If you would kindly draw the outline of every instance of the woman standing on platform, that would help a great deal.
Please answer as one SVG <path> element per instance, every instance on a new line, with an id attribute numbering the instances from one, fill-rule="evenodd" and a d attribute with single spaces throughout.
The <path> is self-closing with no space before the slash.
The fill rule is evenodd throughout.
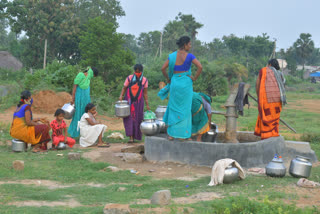
<path id="1" fill-rule="evenodd" d="M 159 96 L 163 99 L 161 92 L 167 91 L 166 96 L 169 91 L 170 96 L 166 112 L 163 119 L 168 126 L 167 132 L 169 136 L 168 135 L 168 139 L 171 140 L 174 138 L 185 139 L 190 139 L 192 132 L 192 118 L 191 111 L 193 92 L 193 81 L 196 81 L 201 73 L 202 69 L 202 65 L 196 58 L 193 54 L 187 52 L 191 49 L 191 42 L 189 36 L 182 36 L 177 42 L 179 50 L 174 52 L 170 54 L 168 60 L 164 64 L 161 69 L 163 74 L 167 80 L 168 86 L 164 88 L 160 91 Z M 191 69 L 192 62 L 197 68 L 196 76 L 192 76 Z M 166 70 L 169 66 L 169 71 L 167 74 Z"/>

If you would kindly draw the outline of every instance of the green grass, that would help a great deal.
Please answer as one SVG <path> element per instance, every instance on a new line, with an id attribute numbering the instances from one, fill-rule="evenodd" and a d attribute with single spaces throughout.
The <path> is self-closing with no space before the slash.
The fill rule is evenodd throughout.
<path id="1" fill-rule="evenodd" d="M 184 181 L 169 179 L 156 180 L 151 177 L 132 174 L 126 170 L 117 172 L 101 171 L 110 164 L 100 162 L 96 163 L 83 159 L 76 161 L 67 160 L 67 154 L 71 150 L 58 152 L 65 155 L 61 157 L 56 156 L 57 152 L 51 152 L 47 154 L 19 153 L 12 153 L 8 146 L 2 145 L 0 149 L 0 181 L 7 181 L 27 179 L 42 179 L 55 181 L 72 186 L 65 188 L 51 189 L 41 186 L 14 184 L 6 184 L 0 185 L 0 213 L 101 213 L 104 205 L 108 203 L 133 203 L 138 199 L 149 199 L 156 190 L 169 189 L 174 197 L 183 197 L 201 192 L 216 192 L 227 197 L 219 200 L 202 202 L 186 205 L 170 204 L 171 213 L 178 213 L 184 207 L 193 209 L 193 213 L 312 213 L 320 213 L 312 208 L 301 210 L 292 205 L 287 205 L 277 202 L 281 200 L 294 200 L 300 198 L 295 192 L 289 194 L 278 190 L 287 186 L 295 184 L 298 179 L 288 176 L 281 179 L 277 178 L 249 176 L 244 180 L 228 185 L 222 185 L 214 187 L 207 187 L 211 177 L 204 177 L 194 181 Z M 319 129 L 320 125 L 319 118 L 320 114 L 312 113 L 302 110 L 296 110 L 285 107 L 281 117 L 296 129 L 303 139 L 311 142 L 311 147 L 320 158 L 320 134 Z M 68 200 L 70 196 L 85 206 L 76 208 L 56 207 L 21 207 L 9 206 L 8 203 L 15 201 L 35 200 L 56 201 Z M 256 104 L 251 100 L 252 107 L 244 110 L 244 116 L 238 117 L 238 130 L 244 130 L 253 131 L 257 115 Z M 308 93 L 297 93 L 289 92 L 288 101 L 297 101 L 303 99 L 320 99 L 320 95 Z M 157 90 L 149 90 L 150 109 L 155 110 L 158 105 L 166 105 L 167 100 L 162 101 L 156 96 Z M 227 96 L 213 97 L 212 107 L 219 111 L 226 111 L 223 107 Z M 9 132 L 9 125 L 0 124 L 0 141 L 5 142 L 11 139 Z M 25 160 L 25 170 L 21 172 L 12 170 L 12 164 L 13 160 Z M 320 167 L 313 167 L 310 179 L 320 183 Z M 225 123 L 225 116 L 213 115 L 213 120 L 222 128 Z M 104 140 L 113 143 L 129 141 L 127 137 L 123 140 L 108 139 L 105 137 L 113 132 L 109 131 L 105 134 Z M 154 205 L 131 205 L 136 208 L 158 207 Z M 88 183 L 104 184 L 102 187 L 94 187 L 86 185 Z M 280 133 L 291 133 L 282 125 L 280 129 Z M 85 152 L 91 149 L 74 149 L 71 151 Z M 230 192 L 239 192 L 239 197 L 230 196 Z M 126 187 L 125 192 L 118 191 L 118 187 Z M 140 187 L 133 186 L 136 184 L 144 184 Z M 108 114 L 113 115 L 113 108 Z M 124 131 L 120 131 L 124 136 Z"/>

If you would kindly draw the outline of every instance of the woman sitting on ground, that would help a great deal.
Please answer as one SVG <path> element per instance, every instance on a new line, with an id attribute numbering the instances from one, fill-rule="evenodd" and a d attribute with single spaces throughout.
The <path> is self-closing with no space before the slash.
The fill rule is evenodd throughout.
<path id="1" fill-rule="evenodd" d="M 49 132 L 50 128 L 49 122 L 45 118 L 39 119 L 33 119 L 31 107 L 33 100 L 30 92 L 26 90 L 21 93 L 21 99 L 17 106 L 17 108 L 13 115 L 13 121 L 10 130 L 10 135 L 14 138 L 25 142 L 26 143 L 33 145 L 33 152 L 42 152 L 47 150 L 47 144 L 50 140 Z M 38 122 L 44 123 L 42 124 Z"/>
<path id="2" fill-rule="evenodd" d="M 103 124 L 96 121 L 96 117 L 97 113 L 95 105 L 91 103 L 88 103 L 85 108 L 85 112 L 81 118 L 78 125 L 80 129 L 80 146 L 85 147 L 87 147 L 95 145 L 95 144 L 98 139 L 98 143 L 97 146 L 100 147 L 110 147 L 109 143 L 104 143 L 102 139 L 104 133 L 107 128 L 107 126 Z"/>

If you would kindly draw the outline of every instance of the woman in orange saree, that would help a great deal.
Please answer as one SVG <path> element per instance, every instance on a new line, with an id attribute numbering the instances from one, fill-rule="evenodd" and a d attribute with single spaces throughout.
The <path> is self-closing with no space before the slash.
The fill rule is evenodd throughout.
<path id="1" fill-rule="evenodd" d="M 277 59 L 271 59 L 268 64 L 268 67 L 264 67 L 259 71 L 259 75 L 257 79 L 256 86 L 256 90 L 258 98 L 258 116 L 257 120 L 254 134 L 261 137 L 261 139 L 266 139 L 271 137 L 275 137 L 279 136 L 279 128 L 280 114 L 282 109 L 282 105 L 286 105 L 286 99 L 284 87 L 284 78 L 279 70 L 280 68 Z"/>
<path id="2" fill-rule="evenodd" d="M 21 99 L 18 105 L 16 110 L 13 115 L 13 121 L 10 130 L 10 134 L 12 137 L 25 142 L 26 143 L 33 145 L 33 152 L 39 152 L 47 150 L 47 144 L 50 140 L 49 130 L 50 130 L 48 122 L 44 119 L 33 119 L 32 114 L 31 107 L 33 100 L 29 91 L 23 91 L 21 94 Z M 48 124 L 43 124 L 37 123 L 40 121 Z"/>

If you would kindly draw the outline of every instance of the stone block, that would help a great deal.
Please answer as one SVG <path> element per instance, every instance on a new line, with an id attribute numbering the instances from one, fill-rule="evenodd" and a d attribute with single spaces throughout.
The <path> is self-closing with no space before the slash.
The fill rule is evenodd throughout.
<path id="1" fill-rule="evenodd" d="M 135 153 L 123 153 L 123 160 L 128 163 L 139 163 L 143 162 L 143 158 L 142 155 Z"/>
<path id="2" fill-rule="evenodd" d="M 137 153 L 141 154 L 144 153 L 144 145 L 138 145 L 136 146 L 127 146 L 121 149 L 121 152 L 126 153 Z"/>
<path id="3" fill-rule="evenodd" d="M 117 167 L 113 166 L 108 166 L 107 169 L 109 169 L 113 172 L 117 172 L 121 170 Z"/>
<path id="4" fill-rule="evenodd" d="M 151 200 L 151 204 L 164 205 L 166 205 L 170 203 L 171 198 L 171 194 L 170 190 L 161 190 L 156 192 L 152 195 Z"/>
<path id="5" fill-rule="evenodd" d="M 131 212 L 129 206 L 129 204 L 106 204 L 103 211 L 104 214 L 130 214 Z"/>
<path id="6" fill-rule="evenodd" d="M 81 154 L 79 153 L 68 153 L 68 159 L 71 160 L 80 160 L 81 158 Z"/>
<path id="7" fill-rule="evenodd" d="M 291 141 L 285 141 L 285 146 L 288 148 L 290 148 L 298 151 L 302 153 L 307 153 L 311 151 L 311 148 L 309 143 L 307 142 Z"/>
<path id="8" fill-rule="evenodd" d="M 119 187 L 118 190 L 119 191 L 123 192 L 124 191 L 128 188 L 125 187 Z"/>
<path id="9" fill-rule="evenodd" d="M 17 171 L 21 170 L 24 170 L 24 161 L 19 160 L 15 160 L 14 162 L 13 160 L 13 169 L 15 170 L 19 170 Z"/>

